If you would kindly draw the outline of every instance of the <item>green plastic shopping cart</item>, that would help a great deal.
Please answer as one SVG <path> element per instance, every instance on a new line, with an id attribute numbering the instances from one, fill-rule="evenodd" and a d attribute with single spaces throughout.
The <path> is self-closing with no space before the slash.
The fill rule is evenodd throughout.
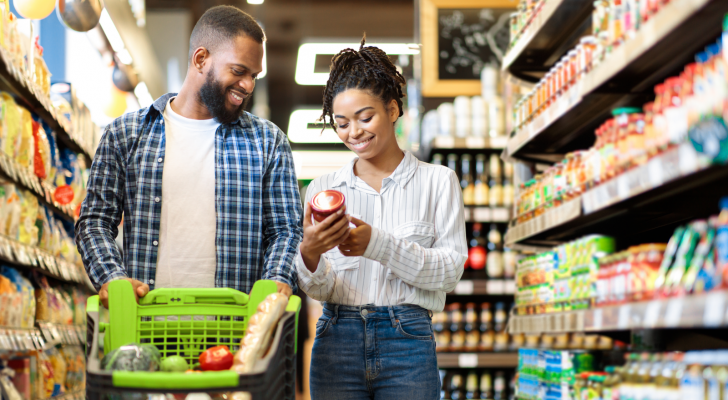
<path id="1" fill-rule="evenodd" d="M 100 322 L 99 296 L 92 296 L 87 303 L 88 322 L 87 339 L 87 399 L 122 398 L 126 395 L 144 393 L 202 393 L 249 392 L 253 400 L 295 400 L 296 338 L 298 315 L 302 301 L 296 296 L 291 296 L 285 312 L 278 324 L 268 352 L 251 373 L 239 374 L 233 371 L 211 371 L 200 373 L 105 371 L 100 368 L 99 346 L 102 332 L 104 354 L 130 343 L 153 344 L 159 349 L 162 357 L 177 355 L 184 357 L 191 366 L 197 365 L 199 355 L 208 348 L 224 344 L 236 353 L 247 329 L 248 319 L 255 313 L 259 303 L 277 290 L 276 282 L 264 280 L 256 282 L 250 295 L 231 289 L 158 289 L 151 291 L 137 304 L 130 281 L 122 280 L 110 282 L 108 322 Z"/>

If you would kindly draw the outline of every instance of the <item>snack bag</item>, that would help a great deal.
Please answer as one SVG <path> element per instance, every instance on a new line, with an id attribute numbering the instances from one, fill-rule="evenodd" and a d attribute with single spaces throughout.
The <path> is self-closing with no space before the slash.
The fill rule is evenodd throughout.
<path id="1" fill-rule="evenodd" d="M 34 144 L 35 143 L 34 149 L 33 166 L 35 175 L 42 180 L 45 180 L 50 172 L 51 168 L 50 145 L 45 131 L 40 123 L 33 121 L 32 123 Z"/>
<path id="2" fill-rule="evenodd" d="M 18 239 L 21 243 L 33 246 L 36 246 L 38 242 L 38 228 L 36 224 L 39 208 L 38 198 L 28 191 L 23 191 L 21 198 L 21 220 Z"/>
<path id="3" fill-rule="evenodd" d="M 35 144 L 33 140 L 33 120 L 29 111 L 22 107 L 18 107 L 18 111 L 20 115 L 20 141 L 18 151 L 16 155 L 16 161 L 24 168 L 32 170 L 33 166 L 33 157 L 35 150 Z"/>
<path id="4" fill-rule="evenodd" d="M 51 365 L 53 369 L 54 381 L 54 385 L 61 385 L 61 392 L 65 392 L 65 386 L 67 375 L 67 366 L 66 362 L 64 358 L 56 348 L 52 348 L 46 351 Z"/>
<path id="5" fill-rule="evenodd" d="M 0 234 L 5 235 L 17 240 L 19 222 L 20 224 L 20 197 L 19 197 L 14 184 L 9 181 L 6 181 L 0 178 Z"/>
<path id="6" fill-rule="evenodd" d="M 17 105 L 12 97 L 7 92 L 0 92 L 0 96 L 3 101 L 2 130 L 4 133 L 4 137 L 3 150 L 7 156 L 15 160 L 20 150 L 21 132 L 21 117 Z"/>
<path id="7" fill-rule="evenodd" d="M 53 394 L 56 381 L 52 362 L 45 351 L 38 351 L 38 371 L 39 375 L 37 380 L 38 384 L 38 391 L 43 399 L 50 398 Z"/>
<path id="8" fill-rule="evenodd" d="M 33 81 L 41 90 L 46 96 L 50 95 L 51 75 L 45 62 L 42 57 L 43 53 L 43 47 L 39 43 L 39 36 L 36 36 L 34 45 L 36 50 L 35 52 L 33 74 Z"/>

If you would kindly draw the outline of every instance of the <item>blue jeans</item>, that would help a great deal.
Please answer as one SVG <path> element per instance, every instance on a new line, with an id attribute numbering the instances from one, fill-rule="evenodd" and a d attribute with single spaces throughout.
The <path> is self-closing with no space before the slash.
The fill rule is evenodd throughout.
<path id="1" fill-rule="evenodd" d="M 317 323 L 310 370 L 310 387 L 312 400 L 348 400 L 371 399 L 379 400 L 402 399 L 439 400 L 440 384 L 430 312 L 418 306 L 407 305 L 384 307 L 366 306 L 346 306 L 324 303 L 323 314 Z"/>

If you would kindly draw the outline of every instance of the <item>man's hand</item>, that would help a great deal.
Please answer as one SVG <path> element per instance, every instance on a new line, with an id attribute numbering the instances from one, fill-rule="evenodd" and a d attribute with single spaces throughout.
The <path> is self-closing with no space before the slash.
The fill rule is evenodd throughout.
<path id="1" fill-rule="evenodd" d="M 137 302 L 138 302 L 139 298 L 144 297 L 150 290 L 148 285 L 137 280 L 129 278 L 122 278 L 130 282 L 131 282 Z M 108 309 L 109 307 L 108 302 L 109 298 L 108 289 L 109 281 L 103 285 L 99 291 L 99 298 L 103 306 Z"/>
<path id="2" fill-rule="evenodd" d="M 370 225 L 356 218 L 351 217 L 351 222 L 357 227 L 350 231 L 347 239 L 341 243 L 338 247 L 342 254 L 349 257 L 362 256 L 367 248 L 371 238 L 372 229 Z"/>
<path id="3" fill-rule="evenodd" d="M 289 297 L 292 295 L 292 290 L 290 286 L 288 284 L 281 282 L 276 281 L 277 288 L 277 292 L 286 296 Z"/>
<path id="4" fill-rule="evenodd" d="M 306 266 L 311 272 L 315 272 L 321 255 L 337 246 L 345 240 L 348 236 L 350 231 L 349 226 L 349 219 L 345 214 L 345 206 L 340 210 L 315 225 L 311 221 L 312 209 L 307 203 L 303 223 L 304 233 L 300 248 L 303 259 Z"/>

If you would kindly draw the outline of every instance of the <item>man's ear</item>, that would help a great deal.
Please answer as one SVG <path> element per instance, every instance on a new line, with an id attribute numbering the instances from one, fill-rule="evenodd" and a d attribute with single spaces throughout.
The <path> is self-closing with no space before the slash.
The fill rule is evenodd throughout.
<path id="1" fill-rule="evenodd" d="M 208 61 L 210 53 L 206 48 L 202 47 L 198 47 L 193 53 L 191 63 L 193 68 L 197 70 L 198 72 L 202 73 L 204 66 Z"/>

